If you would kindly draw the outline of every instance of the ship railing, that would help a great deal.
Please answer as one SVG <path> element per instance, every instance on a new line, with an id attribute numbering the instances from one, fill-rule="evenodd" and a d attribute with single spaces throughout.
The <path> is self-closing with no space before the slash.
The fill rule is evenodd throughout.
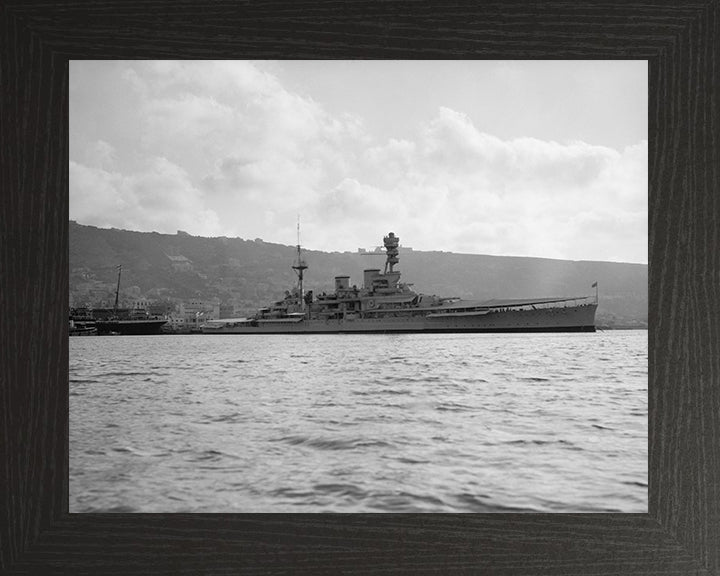
<path id="1" fill-rule="evenodd" d="M 589 296 L 585 297 L 571 298 L 564 300 L 559 300 L 551 302 L 542 302 L 513 305 L 511 304 L 491 307 L 493 311 L 501 312 L 508 311 L 527 311 L 543 309 L 555 309 L 572 308 L 593 303 L 588 301 L 592 298 Z"/>

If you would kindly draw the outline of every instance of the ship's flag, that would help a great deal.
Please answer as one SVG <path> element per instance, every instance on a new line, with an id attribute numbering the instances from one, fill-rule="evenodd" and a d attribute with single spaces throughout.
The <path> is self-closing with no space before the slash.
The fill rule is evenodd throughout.
<path id="1" fill-rule="evenodd" d="M 591 287 L 597 287 L 597 282 L 596 282 L 592 284 Z"/>

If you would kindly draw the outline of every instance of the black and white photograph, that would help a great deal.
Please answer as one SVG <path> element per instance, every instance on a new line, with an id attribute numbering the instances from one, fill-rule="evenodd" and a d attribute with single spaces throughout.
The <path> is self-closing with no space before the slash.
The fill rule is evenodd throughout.
<path id="1" fill-rule="evenodd" d="M 148 513 L 534 513 L 648 513 L 648 63 L 644 60 L 71 60 L 69 74 L 69 511 Z"/>

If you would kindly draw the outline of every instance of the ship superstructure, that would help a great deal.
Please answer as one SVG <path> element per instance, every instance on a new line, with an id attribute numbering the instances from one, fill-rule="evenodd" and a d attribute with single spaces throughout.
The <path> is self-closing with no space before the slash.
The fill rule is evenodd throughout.
<path id="1" fill-rule="evenodd" d="M 597 293 L 593 296 L 517 299 L 467 300 L 426 295 L 414 291 L 410 285 L 400 281 L 401 273 L 395 268 L 399 262 L 399 237 L 392 232 L 383 238 L 386 259 L 383 271 L 373 268 L 364 270 L 362 286 L 351 285 L 349 276 L 336 276 L 333 293 L 315 296 L 312 291 L 304 291 L 304 273 L 308 268 L 302 254 L 298 233 L 297 258 L 292 266 L 298 277 L 297 286 L 286 292 L 283 299 L 261 309 L 252 317 L 209 321 L 203 327 L 204 333 L 322 333 L 381 332 L 552 332 L 595 331 L 595 313 L 597 306 Z"/>

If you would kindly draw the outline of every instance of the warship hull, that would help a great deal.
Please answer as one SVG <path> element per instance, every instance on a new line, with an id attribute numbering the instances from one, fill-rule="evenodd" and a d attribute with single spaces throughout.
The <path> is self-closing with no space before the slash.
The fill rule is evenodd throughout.
<path id="1" fill-rule="evenodd" d="M 514 332 L 526 333 L 537 332 L 595 332 L 595 312 L 598 304 L 590 303 L 576 306 L 524 310 L 492 310 L 471 314 L 445 314 L 429 313 L 423 316 L 367 317 L 321 319 L 317 318 L 239 319 L 220 320 L 206 324 L 203 328 L 203 333 L 214 334 L 298 334 L 339 333 L 491 333 Z"/>

